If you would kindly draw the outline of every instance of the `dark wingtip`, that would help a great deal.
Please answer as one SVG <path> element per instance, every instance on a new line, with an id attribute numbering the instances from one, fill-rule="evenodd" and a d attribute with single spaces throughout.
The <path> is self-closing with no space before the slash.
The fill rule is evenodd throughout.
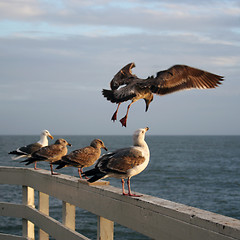
<path id="1" fill-rule="evenodd" d="M 92 183 L 98 180 L 99 180 L 105 176 L 105 174 L 98 174 L 94 176 L 87 180 L 89 183 Z"/>

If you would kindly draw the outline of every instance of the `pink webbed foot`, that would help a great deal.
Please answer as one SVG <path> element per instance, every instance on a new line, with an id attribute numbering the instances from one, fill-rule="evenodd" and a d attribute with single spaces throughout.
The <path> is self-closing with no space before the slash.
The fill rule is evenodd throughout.
<path id="1" fill-rule="evenodd" d="M 51 175 L 60 175 L 60 173 L 54 172 L 52 172 Z"/>
<path id="2" fill-rule="evenodd" d="M 51 175 L 61 175 L 59 173 L 53 172 L 53 168 L 51 163 L 50 165 L 51 171 Z"/>
<path id="3" fill-rule="evenodd" d="M 126 196 L 137 197 L 141 197 L 142 195 L 133 194 L 131 193 L 127 193 L 123 192 L 123 195 Z"/>
<path id="4" fill-rule="evenodd" d="M 126 117 L 127 116 L 123 117 L 120 121 L 122 125 L 122 126 L 126 127 L 127 119 Z"/>
<path id="5" fill-rule="evenodd" d="M 40 170 L 40 168 L 37 168 L 37 162 L 35 162 L 34 169 L 35 170 Z"/>
<path id="6" fill-rule="evenodd" d="M 113 115 L 111 119 L 114 123 L 117 119 L 117 110 Z"/>
<path id="7" fill-rule="evenodd" d="M 129 177 L 127 181 L 128 187 L 128 194 L 125 193 L 124 188 L 124 179 L 122 179 L 122 191 L 123 195 L 125 195 L 133 197 L 140 197 L 143 195 L 132 194 L 130 186 L 130 179 Z"/>
<path id="8" fill-rule="evenodd" d="M 128 196 L 137 197 L 141 197 L 143 195 L 139 195 L 130 193 L 129 195 L 128 193 Z"/>

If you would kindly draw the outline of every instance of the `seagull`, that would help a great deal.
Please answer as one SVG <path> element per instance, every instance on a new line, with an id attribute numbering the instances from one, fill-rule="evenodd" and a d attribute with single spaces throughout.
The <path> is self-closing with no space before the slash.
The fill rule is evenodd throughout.
<path id="1" fill-rule="evenodd" d="M 82 169 L 85 167 L 89 167 L 93 165 L 98 158 L 100 157 L 101 153 L 101 148 L 105 149 L 107 152 L 107 149 L 104 144 L 102 140 L 98 139 L 94 139 L 90 144 L 90 146 L 85 147 L 71 152 L 70 154 L 63 156 L 61 160 L 57 161 L 52 164 L 57 164 L 59 165 L 55 168 L 57 169 L 61 169 L 61 168 L 70 166 L 77 167 L 80 179 L 82 179 L 81 173 L 83 173 Z"/>
<path id="2" fill-rule="evenodd" d="M 21 147 L 20 147 L 17 149 L 8 153 L 9 154 L 16 155 L 11 158 L 14 160 L 16 160 L 22 158 L 30 158 L 32 153 L 38 150 L 43 147 L 48 146 L 48 137 L 52 139 L 53 139 L 53 137 L 48 130 L 43 130 L 40 135 L 40 139 L 38 142 L 34 143 Z M 37 170 L 36 163 L 35 164 L 34 169 Z"/>
<path id="3" fill-rule="evenodd" d="M 139 79 L 136 75 L 132 74 L 132 69 L 136 65 L 133 63 L 129 63 L 118 72 L 110 82 L 110 86 L 111 90 L 103 89 L 102 92 L 103 96 L 113 103 L 118 104 L 117 108 L 113 115 L 111 120 L 115 121 L 117 117 L 118 110 L 121 103 L 130 100 L 132 102 L 128 105 L 126 114 L 120 121 L 122 126 L 126 127 L 127 119 L 129 110 L 131 105 L 135 102 L 141 99 L 145 99 L 146 106 L 145 111 L 148 111 L 149 105 L 153 100 L 153 94 L 162 95 L 173 93 L 177 91 L 191 89 L 193 88 L 198 89 L 203 89 L 214 88 L 221 84 L 224 77 L 202 70 L 185 65 L 175 65 L 166 70 L 160 71 L 157 73 L 156 77 L 152 76 L 145 79 Z"/>
<path id="4" fill-rule="evenodd" d="M 142 128 L 135 131 L 133 135 L 133 146 L 126 148 L 119 149 L 108 153 L 99 158 L 94 168 L 90 170 L 83 173 L 84 176 L 93 176 L 87 181 L 91 183 L 104 178 L 109 177 L 120 178 L 122 183 L 122 194 L 135 197 L 139 197 L 142 195 L 136 195 L 131 192 L 130 183 L 130 179 L 144 170 L 147 166 L 150 158 L 150 154 L 148 146 L 144 139 L 145 138 L 145 134 L 149 129 L 147 126 L 146 128 Z M 125 193 L 124 185 L 124 181 L 127 177 L 128 193 Z"/>
<path id="5" fill-rule="evenodd" d="M 61 139 L 57 139 L 55 143 L 53 144 L 42 148 L 32 154 L 31 157 L 21 162 L 26 162 L 25 166 L 35 162 L 42 161 L 47 161 L 50 163 L 51 173 L 52 175 L 56 175 L 58 174 L 53 172 L 52 163 L 59 160 L 68 153 L 67 145 L 70 146 L 72 145 L 69 143 L 64 139 L 60 138 Z"/>

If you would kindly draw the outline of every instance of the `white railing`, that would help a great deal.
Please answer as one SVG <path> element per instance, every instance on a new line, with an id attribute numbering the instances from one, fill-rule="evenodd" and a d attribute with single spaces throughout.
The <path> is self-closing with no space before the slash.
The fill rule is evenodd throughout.
<path id="1" fill-rule="evenodd" d="M 88 211 L 98 216 L 98 223 L 97 240 L 113 239 L 114 233 L 114 222 L 136 231 L 153 239 L 174 240 L 174 239 L 183 240 L 227 240 L 240 239 L 240 222 L 239 220 L 169 201 L 147 195 L 137 198 L 126 197 L 121 195 L 121 189 L 116 188 L 109 185 L 104 181 L 100 182 L 99 185 L 89 185 L 83 180 L 71 176 L 60 174 L 62 175 L 51 176 L 49 171 L 43 170 L 36 171 L 28 168 L 0 167 L 0 184 L 9 184 L 22 185 L 22 204 L 0 202 L 0 215 L 19 218 L 23 219 L 23 237 L 0 233 L 0 239 L 8 240 L 21 239 L 34 239 L 34 226 L 36 225 L 39 229 L 39 239 L 44 240 L 49 239 L 49 235 L 58 240 L 74 239 L 89 239 L 75 231 L 75 206 Z M 63 201 L 62 220 L 62 224 L 49 216 L 49 195 L 50 195 Z M 38 208 L 37 210 L 34 205 L 34 190 L 39 191 Z"/>

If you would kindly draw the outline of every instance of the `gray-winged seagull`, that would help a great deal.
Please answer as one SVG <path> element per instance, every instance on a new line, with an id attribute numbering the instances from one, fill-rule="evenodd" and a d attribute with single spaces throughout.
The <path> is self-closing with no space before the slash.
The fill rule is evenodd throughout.
<path id="1" fill-rule="evenodd" d="M 101 148 L 105 149 L 107 152 L 107 149 L 104 144 L 102 140 L 98 139 L 94 139 L 90 144 L 91 145 L 77 150 L 72 151 L 70 154 L 63 156 L 61 160 L 57 161 L 52 164 L 58 164 L 57 168 L 55 169 L 60 169 L 64 167 L 68 167 L 70 166 L 77 167 L 78 169 L 79 177 L 82 179 L 81 173 L 84 172 L 81 170 L 85 167 L 89 167 L 93 165 L 100 156 L 101 154 Z"/>
<path id="2" fill-rule="evenodd" d="M 149 129 L 148 127 L 136 130 L 133 135 L 133 146 L 127 148 L 119 149 L 115 151 L 106 154 L 101 157 L 98 161 L 94 169 L 92 169 L 83 173 L 84 176 L 93 176 L 87 181 L 94 182 L 100 179 L 108 177 L 120 178 L 122 182 L 122 194 L 132 196 L 138 197 L 141 195 L 131 194 L 130 181 L 131 177 L 135 176 L 144 170 L 147 166 L 150 158 L 150 154 L 148 146 L 144 139 L 145 138 L 145 134 Z M 124 189 L 124 181 L 127 177 L 128 191 L 128 195 Z"/>
<path id="3" fill-rule="evenodd" d="M 9 154 L 16 155 L 11 158 L 14 160 L 16 160 L 22 158 L 27 158 L 31 157 L 31 154 L 36 151 L 43 147 L 48 146 L 48 137 L 52 139 L 53 139 L 53 137 L 48 130 L 43 130 L 40 135 L 40 139 L 38 142 L 21 147 L 20 147 L 17 149 L 8 153 Z M 36 170 L 37 170 L 36 166 L 36 162 L 34 168 Z"/>
<path id="4" fill-rule="evenodd" d="M 205 89 L 214 88 L 221 84 L 221 81 L 223 81 L 223 77 L 209 72 L 188 66 L 184 65 L 175 65 L 166 70 L 157 73 L 156 77 L 152 76 L 145 79 L 141 79 L 132 73 L 131 69 L 135 67 L 135 63 L 130 63 L 121 69 L 113 78 L 110 83 L 111 90 L 102 89 L 103 96 L 113 103 L 118 103 L 117 109 L 113 115 L 111 120 L 115 121 L 117 119 L 117 115 L 119 107 L 122 102 L 130 100 L 132 101 L 128 106 L 126 115 L 119 121 L 123 124 L 121 125 L 126 127 L 126 125 L 129 109 L 132 104 L 140 99 L 145 99 L 146 107 L 145 111 L 147 111 L 150 103 L 153 101 L 153 94 L 162 95 L 169 94 L 180 90 L 196 88 L 197 89 Z M 123 85 L 124 87 L 118 88 Z"/>
<path id="5" fill-rule="evenodd" d="M 57 139 L 55 143 L 53 144 L 42 148 L 32 154 L 31 157 L 21 162 L 26 162 L 26 165 L 28 165 L 35 162 L 42 161 L 48 161 L 50 164 L 51 170 L 51 174 L 54 175 L 58 174 L 53 172 L 52 163 L 59 160 L 68 153 L 67 145 L 70 146 L 72 145 L 69 143 L 64 139 L 60 138 L 61 139 Z"/>

